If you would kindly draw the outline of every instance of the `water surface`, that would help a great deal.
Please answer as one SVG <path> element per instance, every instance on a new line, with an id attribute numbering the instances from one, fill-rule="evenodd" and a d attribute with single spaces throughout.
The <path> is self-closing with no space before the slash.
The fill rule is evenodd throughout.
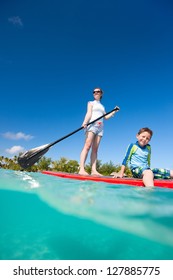
<path id="1" fill-rule="evenodd" d="M 156 260 L 173 259 L 173 190 L 169 189 L 153 188 L 151 189 L 95 182 L 79 181 L 54 177 L 37 173 L 31 173 L 6 170 L 0 169 L 0 211 L 1 215 L 0 224 L 0 259 L 15 260 L 21 259 L 44 260 L 93 260 L 108 260 L 119 259 L 126 260 L 143 259 Z"/>

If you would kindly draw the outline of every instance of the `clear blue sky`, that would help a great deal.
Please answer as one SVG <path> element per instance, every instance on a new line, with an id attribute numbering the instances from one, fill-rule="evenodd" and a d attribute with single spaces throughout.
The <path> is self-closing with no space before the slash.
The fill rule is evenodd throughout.
<path id="1" fill-rule="evenodd" d="M 173 168 L 173 131 L 172 127 L 173 117 L 173 2 L 166 0 L 75 0 L 36 0 L 19 0 L 13 1 L 7 0 L 0 3 L 0 80 L 1 105 L 0 114 L 0 155 L 12 157 L 22 150 L 27 150 L 56 140 L 80 127 L 86 112 L 87 102 L 93 99 L 92 91 L 94 87 L 101 87 L 104 91 L 103 103 L 107 112 L 117 105 L 122 109 L 116 116 L 105 122 L 105 133 L 99 151 L 98 157 L 103 163 L 113 161 L 116 165 L 122 162 L 128 143 L 136 141 L 135 137 L 139 128 L 148 126 L 155 132 L 151 142 L 152 148 L 152 167 L 162 167 Z M 50 149 L 46 156 L 56 160 L 62 157 L 79 160 L 79 156 L 84 143 L 84 132 L 81 131 L 59 143 Z"/>

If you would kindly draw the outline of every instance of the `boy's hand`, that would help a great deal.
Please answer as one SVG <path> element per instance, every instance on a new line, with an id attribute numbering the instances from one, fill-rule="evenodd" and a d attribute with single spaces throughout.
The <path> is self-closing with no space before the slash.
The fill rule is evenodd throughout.
<path id="1" fill-rule="evenodd" d="M 114 175 L 113 178 L 123 178 L 124 176 L 124 174 L 120 174 L 118 175 Z"/>

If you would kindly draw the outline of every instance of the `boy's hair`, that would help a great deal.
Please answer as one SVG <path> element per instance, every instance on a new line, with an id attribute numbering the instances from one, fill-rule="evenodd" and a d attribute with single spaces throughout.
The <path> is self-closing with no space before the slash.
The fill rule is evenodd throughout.
<path id="1" fill-rule="evenodd" d="M 143 127 L 145 128 L 141 128 L 138 132 L 138 136 L 139 135 L 144 132 L 148 132 L 152 138 L 153 134 L 153 131 L 147 127 Z"/>

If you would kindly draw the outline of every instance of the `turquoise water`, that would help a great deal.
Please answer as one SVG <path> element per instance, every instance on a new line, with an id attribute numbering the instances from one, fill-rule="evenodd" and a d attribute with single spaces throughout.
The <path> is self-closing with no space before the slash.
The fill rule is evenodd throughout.
<path id="1" fill-rule="evenodd" d="M 121 185 L 111 185 L 104 183 L 86 182 L 63 179 L 37 173 L 31 173 L 5 170 L 0 169 L 0 211 L 1 215 L 0 224 L 0 259 L 11 260 L 25 259 L 38 260 L 92 260 L 114 260 L 119 259 L 123 260 L 146 259 L 152 260 L 173 259 L 173 190 L 157 188 L 151 189 L 125 186 Z"/>

